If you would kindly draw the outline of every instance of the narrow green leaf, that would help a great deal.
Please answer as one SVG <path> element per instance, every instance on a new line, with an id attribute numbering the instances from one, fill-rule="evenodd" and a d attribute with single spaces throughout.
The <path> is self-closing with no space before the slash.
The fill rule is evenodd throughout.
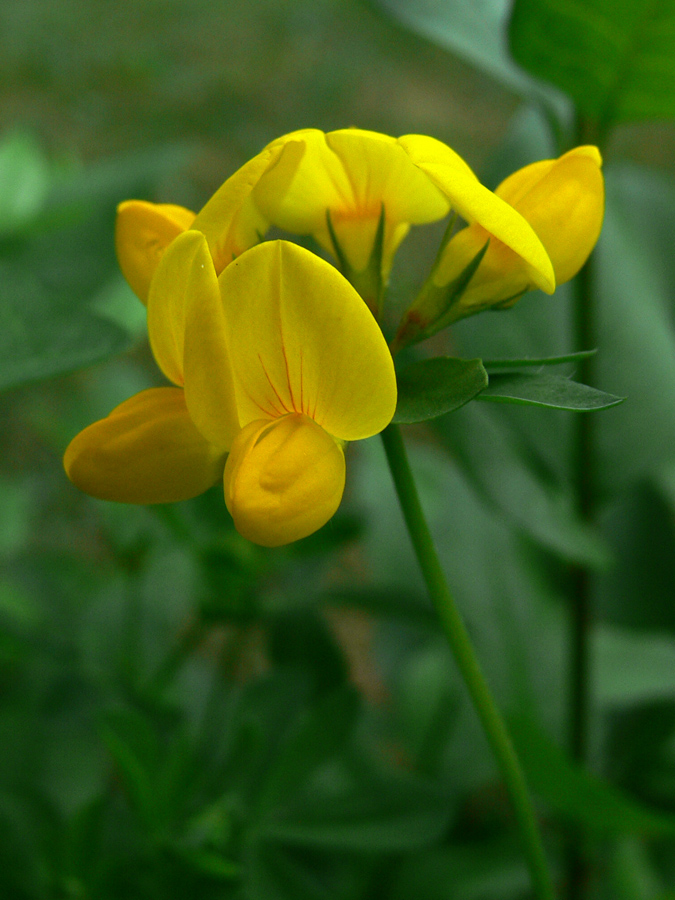
<path id="1" fill-rule="evenodd" d="M 607 125 L 617 122 L 650 118 L 670 118 L 675 116 L 675 2 L 668 0 L 657 2 L 638 2 L 631 0 L 516 0 L 510 27 L 511 49 L 516 60 L 532 74 L 551 83 L 571 96 L 581 112 Z"/>
<path id="2" fill-rule="evenodd" d="M 285 745 L 281 748 L 274 765 L 271 769 L 258 797 L 256 814 L 259 819 L 268 816 L 277 805 L 282 803 L 293 794 L 315 769 L 336 754 L 343 746 L 353 726 L 358 708 L 358 699 L 354 691 L 345 688 L 337 690 L 325 696 L 293 725 Z"/>
<path id="3" fill-rule="evenodd" d="M 505 359 L 483 360 L 483 364 L 488 372 L 492 369 L 517 369 L 525 367 L 530 367 L 553 366 L 569 363 L 577 362 L 589 357 L 593 356 L 597 353 L 597 349 L 582 351 L 561 355 L 537 358 L 527 357 L 512 359 Z"/>
<path id="4" fill-rule="evenodd" d="M 420 422 L 435 418 L 463 406 L 488 386 L 488 377 L 480 359 L 465 360 L 451 357 L 438 357 L 413 363 L 398 374 L 398 402 L 393 421 L 400 424 Z"/>
<path id="5" fill-rule="evenodd" d="M 544 373 L 531 374 L 514 373 L 491 375 L 488 387 L 476 399 L 494 402 L 511 403 L 575 411 L 588 411 L 608 408 L 623 402 L 624 399 L 571 380 L 565 377 Z"/>
<path id="6" fill-rule="evenodd" d="M 534 791 L 560 814 L 600 834 L 636 833 L 657 836 L 675 836 L 675 816 L 666 815 L 641 804 L 613 785 L 572 764 L 558 747 L 530 720 L 519 718 L 510 722 L 512 736 L 529 781 Z"/>
<path id="7" fill-rule="evenodd" d="M 438 430 L 454 458 L 462 467 L 479 493 L 517 527 L 567 560 L 583 561 L 587 565 L 600 568 L 606 567 L 610 558 L 607 546 L 596 530 L 579 519 L 566 481 L 554 484 L 531 465 L 531 454 L 524 450 L 520 434 L 510 421 L 487 404 L 470 403 L 455 414 L 438 421 Z"/>
<path id="8" fill-rule="evenodd" d="M 359 784 L 356 789 L 339 796 L 315 797 L 311 803 L 302 804 L 293 820 L 286 818 L 265 823 L 263 835 L 266 840 L 273 839 L 296 847 L 363 852 L 396 852 L 418 849 L 438 839 L 445 830 L 451 810 L 449 798 L 421 780 L 398 778 L 392 781 L 379 779 L 369 784 Z"/>
<path id="9" fill-rule="evenodd" d="M 236 863 L 218 853 L 200 848 L 194 849 L 188 849 L 178 848 L 177 853 L 187 864 L 198 871 L 218 880 L 229 882 L 240 877 L 241 867 Z"/>

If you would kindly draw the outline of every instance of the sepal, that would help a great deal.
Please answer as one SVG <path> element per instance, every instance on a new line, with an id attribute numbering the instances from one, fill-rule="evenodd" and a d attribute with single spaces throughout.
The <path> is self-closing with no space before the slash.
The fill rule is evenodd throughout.
<path id="1" fill-rule="evenodd" d="M 381 315 L 384 297 L 385 280 L 383 274 L 383 257 L 385 222 L 385 209 L 382 203 L 381 210 L 370 256 L 366 266 L 363 270 L 358 271 L 351 265 L 339 242 L 332 223 L 330 210 L 326 209 L 326 225 L 340 270 L 364 300 L 376 319 Z"/>
<path id="2" fill-rule="evenodd" d="M 468 311 L 461 307 L 461 299 L 483 258 L 488 248 L 489 240 L 475 255 L 457 277 L 447 284 L 440 286 L 434 281 L 435 266 L 417 297 L 405 313 L 391 346 L 392 355 L 406 346 L 426 339 L 474 310 Z"/>

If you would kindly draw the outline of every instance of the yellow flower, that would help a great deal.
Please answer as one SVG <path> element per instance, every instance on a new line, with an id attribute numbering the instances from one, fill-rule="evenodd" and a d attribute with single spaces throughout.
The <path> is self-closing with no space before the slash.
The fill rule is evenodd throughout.
<path id="1" fill-rule="evenodd" d="M 198 214 L 180 206 L 133 200 L 122 202 L 118 208 L 115 239 L 116 250 L 121 270 L 129 284 L 142 302 L 147 303 L 151 280 L 163 253 L 172 241 L 187 229 L 197 230 L 205 234 L 218 274 L 237 256 L 257 243 L 268 230 L 269 224 L 253 201 L 251 195 L 253 188 L 265 170 L 283 156 L 285 165 L 292 168 L 298 161 L 305 148 L 297 142 L 290 141 L 267 147 L 233 174 L 212 197 Z"/>
<path id="2" fill-rule="evenodd" d="M 177 386 L 151 389 L 136 395 L 75 437 L 63 458 L 68 477 L 81 489 L 99 498 L 136 503 L 166 503 L 198 495 L 223 476 L 226 502 L 239 532 L 254 542 L 272 547 L 302 538 L 323 525 L 337 509 L 344 489 L 344 443 L 377 434 L 391 421 L 396 403 L 396 384 L 392 359 L 379 327 L 355 290 L 333 267 L 306 250 L 284 241 L 266 242 L 244 252 L 217 277 L 211 247 L 203 233 L 191 230 L 177 236 L 163 254 L 153 278 L 148 299 L 148 324 L 152 349 L 162 371 Z"/>
<path id="3" fill-rule="evenodd" d="M 551 262 L 556 282 L 542 282 L 541 270 L 533 267 L 533 259 L 516 246 L 509 233 L 498 232 L 485 221 L 475 221 L 452 238 L 447 245 L 433 279 L 437 286 L 447 285 L 455 279 L 489 240 L 487 250 L 477 270 L 459 301 L 455 318 L 495 305 L 506 306 L 516 301 L 525 291 L 538 287 L 550 294 L 555 286 L 571 279 L 585 262 L 598 239 L 604 214 L 604 188 L 599 150 L 593 146 L 580 146 L 556 159 L 537 162 L 515 172 L 499 185 L 495 194 L 527 221 L 540 240 Z"/>
<path id="4" fill-rule="evenodd" d="M 279 138 L 270 148 L 292 141 L 304 143 L 305 151 L 301 159 L 282 157 L 263 174 L 253 192 L 254 200 L 265 217 L 276 225 L 292 233 L 313 235 L 320 244 L 337 258 L 342 254 L 352 271 L 358 273 L 367 269 L 371 257 L 380 218 L 384 214 L 382 274 L 387 278 L 394 254 L 412 224 L 422 224 L 440 219 L 450 211 L 447 200 L 432 182 L 410 159 L 400 140 L 375 132 L 351 128 L 326 133 L 315 129 L 301 130 Z M 327 212 L 339 247 L 334 246 L 327 220 Z"/>

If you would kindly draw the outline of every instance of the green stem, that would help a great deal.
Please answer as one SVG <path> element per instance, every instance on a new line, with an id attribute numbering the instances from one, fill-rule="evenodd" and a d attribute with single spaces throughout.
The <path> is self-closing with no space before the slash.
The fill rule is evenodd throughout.
<path id="1" fill-rule="evenodd" d="M 592 589 L 591 570 L 586 565 L 576 564 L 571 567 L 569 641 L 568 731 L 569 751 L 572 759 L 581 766 L 587 762 L 590 698 L 590 645 L 592 622 Z M 574 420 L 573 474 L 578 515 L 587 523 L 593 522 L 595 511 L 595 440 L 594 433 L 595 419 L 593 415 L 577 415 Z M 573 320 L 575 351 L 593 349 L 597 346 L 596 335 L 592 257 L 582 268 L 573 283 L 574 297 Z M 581 900 L 585 896 L 588 873 L 584 835 L 582 829 L 573 829 L 569 836 L 566 866 L 566 887 L 568 900 Z M 594 122 L 578 116 L 576 126 L 576 144 L 600 143 L 600 129 Z M 582 382 L 591 385 L 595 384 L 595 357 L 582 358 L 579 375 Z"/>
<path id="2" fill-rule="evenodd" d="M 519 761 L 502 717 L 494 701 L 474 651 L 467 631 L 449 588 L 427 523 L 422 509 L 400 430 L 397 425 L 390 425 L 382 434 L 386 455 L 411 540 L 429 592 L 440 618 L 443 629 L 497 761 L 512 801 L 534 887 L 539 900 L 554 900 L 555 895 L 534 811 Z"/>

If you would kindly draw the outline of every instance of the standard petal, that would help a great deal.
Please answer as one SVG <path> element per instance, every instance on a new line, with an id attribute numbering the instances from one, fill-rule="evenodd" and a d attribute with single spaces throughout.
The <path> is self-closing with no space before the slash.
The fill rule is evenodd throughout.
<path id="1" fill-rule="evenodd" d="M 116 251 L 122 272 L 132 289 L 143 303 L 147 303 L 150 282 L 164 250 L 181 232 L 191 227 L 195 214 L 191 211 L 182 207 L 168 204 L 154 204 L 146 201 L 130 200 L 118 205 L 115 235 Z"/>
<path id="2" fill-rule="evenodd" d="M 209 268 L 200 270 L 195 265 L 195 257 L 201 252 L 205 237 L 197 231 L 189 230 L 178 236 L 164 253 L 151 283 L 148 301 L 148 330 L 151 347 L 157 363 L 168 379 L 180 386 L 184 381 L 183 368 L 185 321 L 187 299 L 190 294 L 203 290 L 208 292 L 210 285 Z"/>
<path id="3" fill-rule="evenodd" d="M 188 410 L 195 424 L 209 442 L 227 451 L 240 428 L 235 398 L 235 392 L 227 345 L 226 324 L 217 276 L 205 237 L 199 232 L 189 231 L 183 239 L 186 257 L 190 255 L 189 270 L 185 276 L 185 295 L 183 365 L 185 397 Z"/>
<path id="4" fill-rule="evenodd" d="M 253 193 L 256 203 L 266 217 L 277 226 L 295 234 L 308 234 L 326 230 L 326 210 L 347 208 L 352 205 L 353 196 L 352 187 L 337 155 L 328 147 L 324 133 L 316 129 L 306 129 L 280 138 L 270 147 L 286 147 L 286 143 L 292 141 L 303 146 L 302 158 L 284 152 L 260 179 Z"/>
<path id="5" fill-rule="evenodd" d="M 466 163 L 446 145 L 432 138 L 419 135 L 407 135 L 399 139 L 412 161 L 423 170 L 449 200 L 451 205 L 469 224 L 478 223 L 491 235 L 495 237 L 523 259 L 527 267 L 531 281 L 547 293 L 552 293 L 555 288 L 555 278 L 551 262 L 540 240 L 532 227 L 511 205 L 481 184 Z"/>
<path id="6" fill-rule="evenodd" d="M 283 156 L 283 164 L 292 171 L 304 152 L 304 144 L 297 142 L 285 143 L 276 143 L 267 147 L 233 174 L 216 192 L 198 214 L 192 227 L 205 235 L 218 273 L 245 250 L 259 242 L 269 227 L 269 222 L 252 199 L 252 191 L 265 171 Z"/>
<path id="7" fill-rule="evenodd" d="M 309 251 L 285 241 L 272 241 L 250 249 L 224 270 L 219 279 L 229 334 L 228 340 L 242 426 L 261 417 L 273 418 L 293 412 L 307 414 L 333 436 L 342 440 L 357 440 L 378 433 L 391 421 L 396 403 L 396 384 L 393 362 L 380 328 L 356 291 L 335 268 Z"/>
<path id="8" fill-rule="evenodd" d="M 270 547 L 286 544 L 311 534 L 327 522 L 337 510 L 342 497 L 345 481 L 345 462 L 342 447 L 312 420 L 305 415 L 291 414 L 274 421 L 260 420 L 249 423 L 234 441 L 224 472 L 225 500 L 238 532 L 255 543 Z"/>
<path id="9" fill-rule="evenodd" d="M 498 186 L 496 193 L 510 204 L 530 223 L 545 247 L 553 265 L 557 284 L 561 284 L 571 279 L 579 270 L 595 245 L 601 230 L 604 213 L 604 184 L 601 168 L 602 161 L 598 149 L 593 146 L 579 146 L 557 159 L 538 162 L 517 171 Z"/>
<path id="10" fill-rule="evenodd" d="M 365 269 L 371 253 L 382 208 L 386 211 L 383 256 L 385 273 L 389 269 L 394 252 L 410 226 L 442 218 L 448 211 L 448 201 L 429 179 L 412 162 L 394 137 L 359 129 L 345 129 L 325 134 L 316 130 L 296 133 L 293 137 L 306 143 L 306 151 L 300 163 L 293 167 L 282 160 L 265 174 L 255 191 L 256 201 L 271 221 L 290 232 L 301 234 L 312 234 L 325 247 L 335 253 L 326 224 L 326 212 L 330 212 L 332 226 L 342 252 L 355 272 Z"/>
<path id="11" fill-rule="evenodd" d="M 139 504 L 168 503 L 188 499 L 202 493 L 218 481 L 223 472 L 225 456 L 221 450 L 209 444 L 201 435 L 189 417 L 181 390 L 177 388 L 154 388 L 139 393 L 115 408 L 108 416 L 85 429 L 72 440 L 64 455 L 64 467 L 69 478 L 81 490 L 100 499 Z"/>

